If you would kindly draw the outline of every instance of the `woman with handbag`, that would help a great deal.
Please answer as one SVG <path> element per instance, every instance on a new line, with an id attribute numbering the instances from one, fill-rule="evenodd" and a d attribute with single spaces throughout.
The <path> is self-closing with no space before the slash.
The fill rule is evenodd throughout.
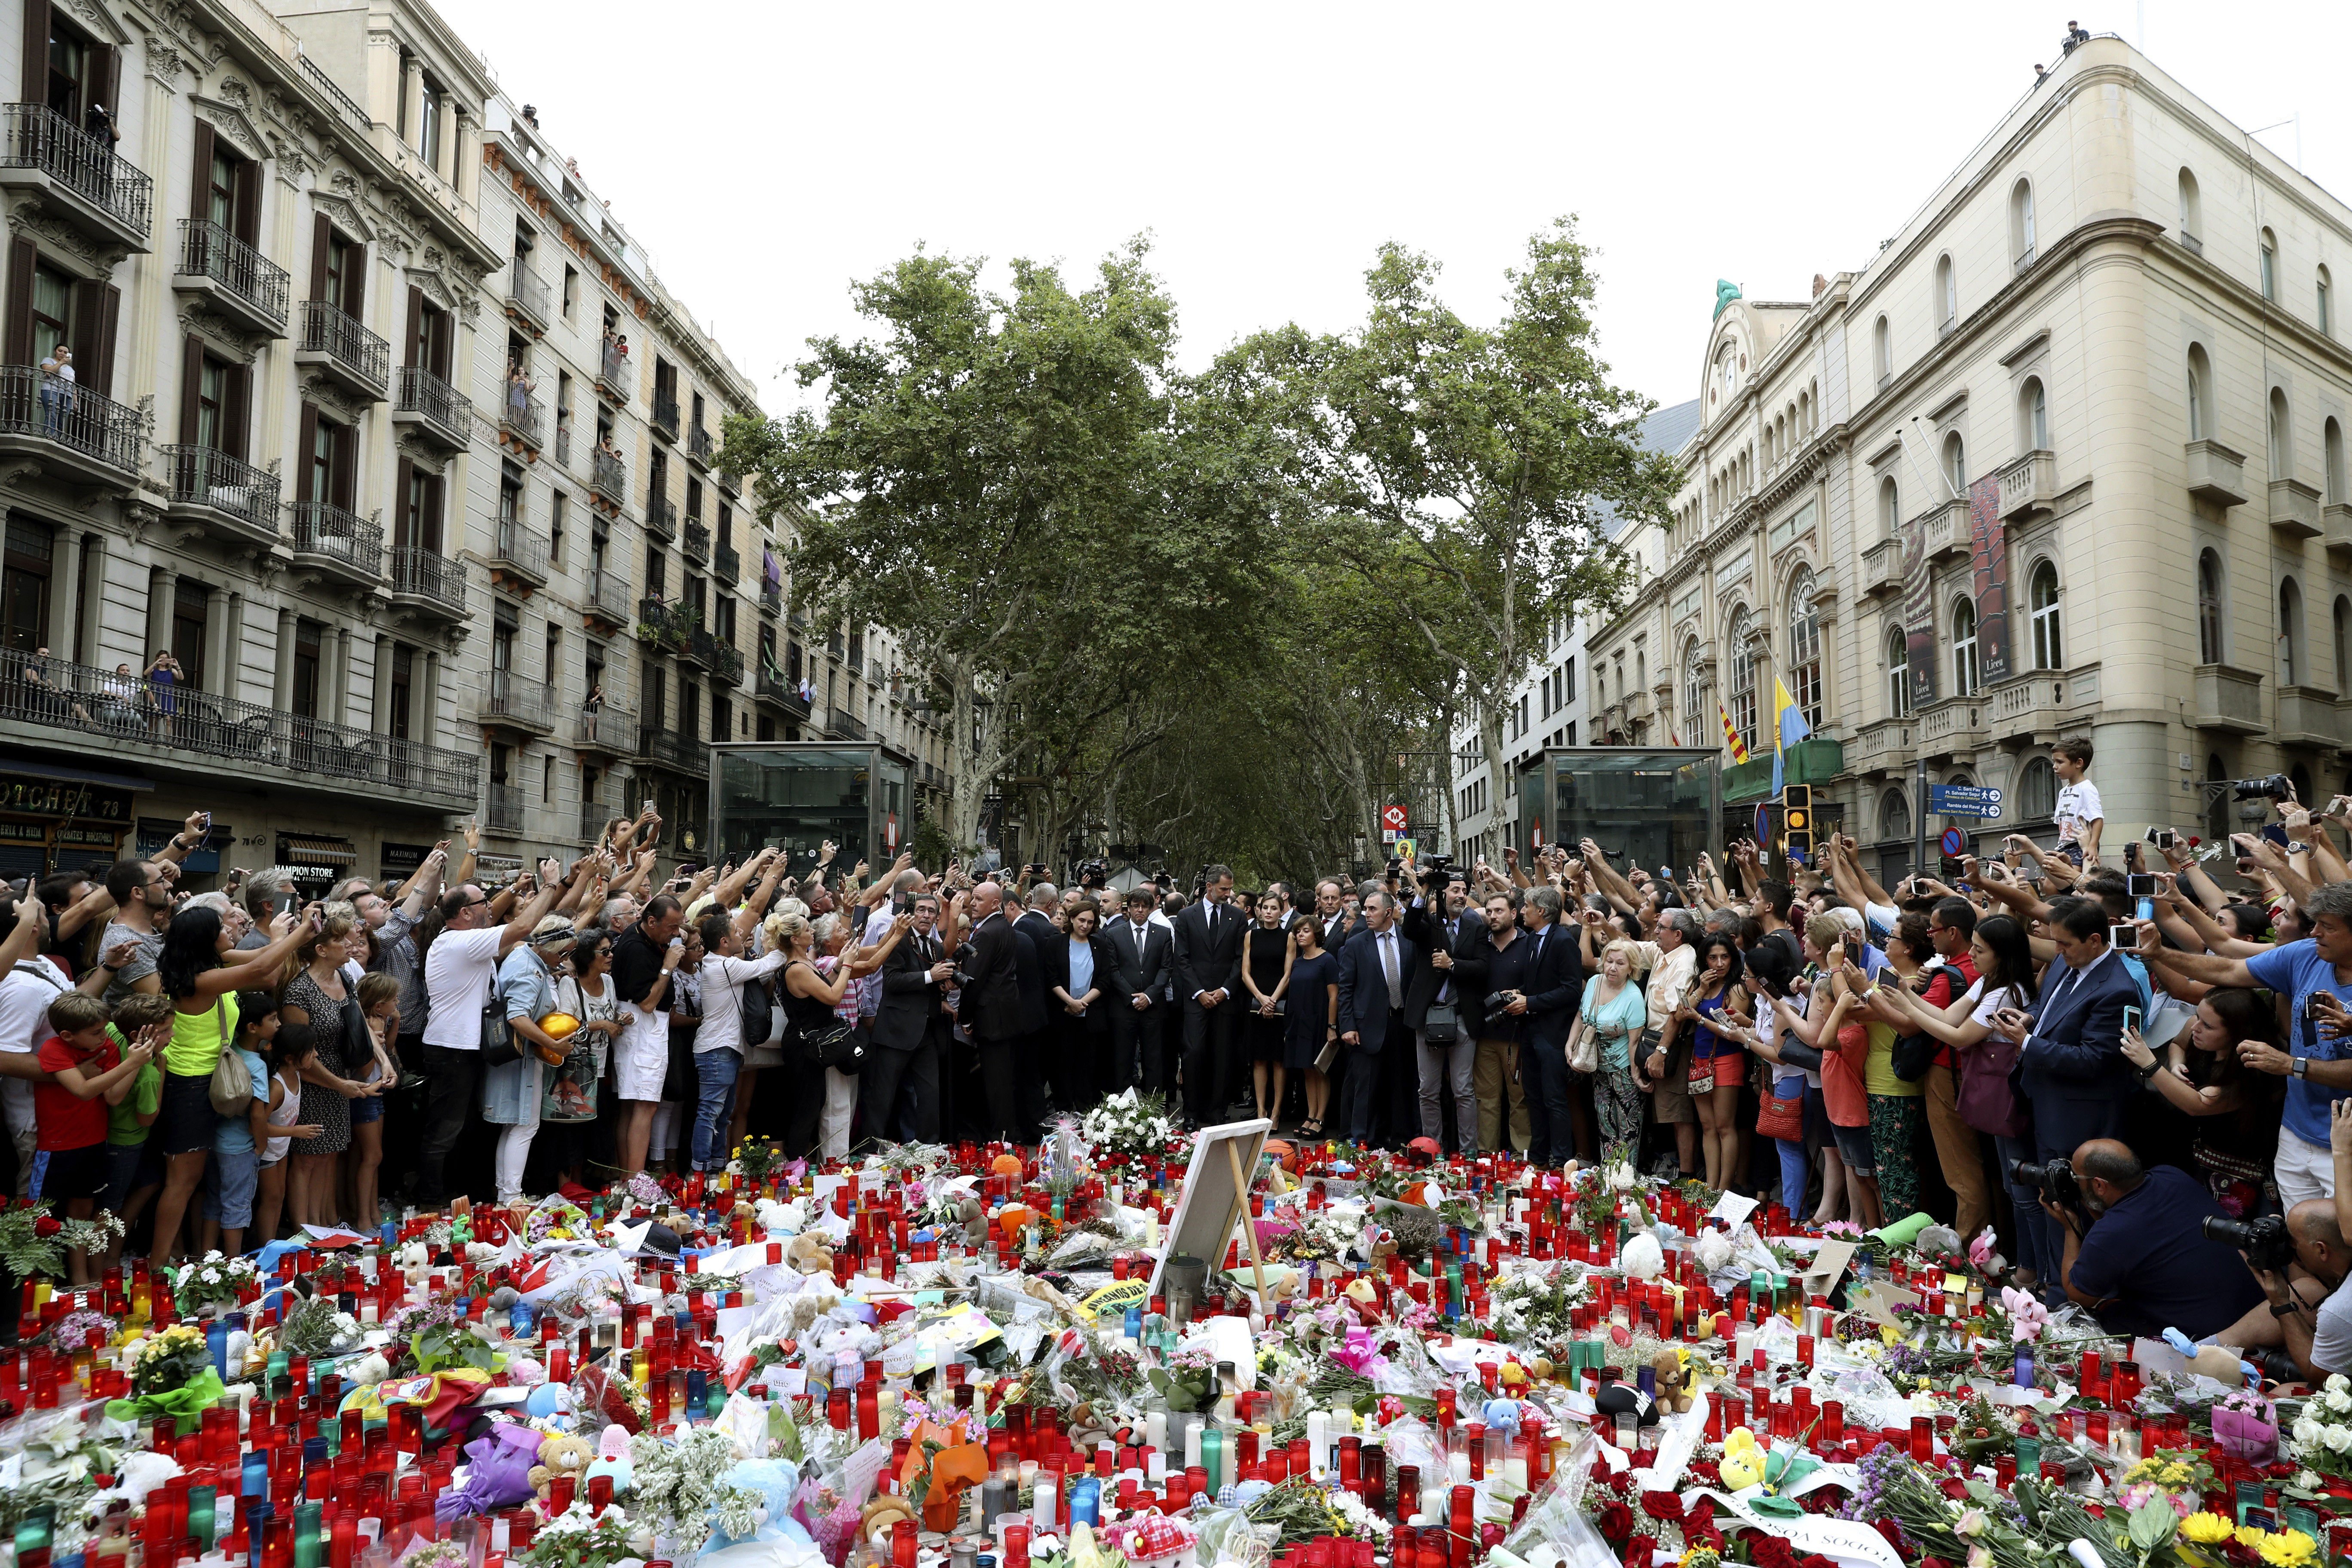
<path id="1" fill-rule="evenodd" d="M 1737 1040 L 1719 1033 L 1715 1025 L 1734 1018 L 1744 1020 L 1748 997 L 1739 984 L 1743 962 L 1734 941 L 1720 931 L 1702 936 L 1698 944 L 1698 975 L 1677 1015 L 1691 1032 L 1693 1042 L 1688 1072 L 1689 1095 L 1698 1115 L 1705 1183 L 1718 1191 L 1731 1190 L 1739 1173 L 1733 1169 L 1737 1153 L 1738 1097 L 1745 1085 L 1746 1053 Z"/>
<path id="2" fill-rule="evenodd" d="M 589 1140 L 600 1114 L 600 1088 L 613 1047 L 624 1026 L 618 995 L 609 977 L 613 953 L 612 933 L 597 928 L 583 928 L 578 934 L 557 989 L 558 1009 L 582 1022 L 571 1039 L 572 1051 L 551 1075 L 544 1091 L 541 1115 L 542 1133 L 551 1129 L 553 1147 L 548 1157 L 551 1187 L 581 1180 L 589 1157 Z"/>
<path id="3" fill-rule="evenodd" d="M 843 1042 L 858 1035 L 855 1013 L 845 1018 L 839 1012 L 856 979 L 877 969 L 910 924 L 906 915 L 892 919 L 887 938 L 873 948 L 845 953 L 849 930 L 843 916 L 829 913 L 814 925 L 804 916 L 787 913 L 770 922 L 784 958 L 782 994 L 789 1023 L 787 1049 L 818 1060 L 835 1055 Z M 840 1155 L 845 1157 L 858 1081 L 854 1062 L 823 1063 L 826 1091 L 814 1106 L 795 1110 L 782 1143 L 787 1156 L 805 1156 L 837 1139 Z"/>
<path id="4" fill-rule="evenodd" d="M 482 1114 L 484 1121 L 501 1128 L 494 1162 L 495 1194 L 501 1204 L 523 1197 L 523 1173 L 541 1122 L 547 1070 L 571 1056 L 572 1028 L 558 1037 L 543 1023 L 561 1011 L 556 999 L 556 969 L 577 940 L 576 928 L 567 916 L 548 914 L 538 921 L 527 942 L 507 955 L 499 967 L 492 1003 L 504 1026 L 502 1035 L 485 1028 Z"/>
<path id="5" fill-rule="evenodd" d="M 289 1206 L 294 1225 L 331 1226 L 341 1222 L 340 1160 L 352 1138 L 352 1107 L 355 1101 L 379 1089 L 373 1041 L 344 970 L 346 942 L 358 923 L 354 915 L 326 915 L 319 933 L 296 952 L 304 968 L 288 983 L 280 998 L 281 1026 L 306 1025 L 312 1030 L 315 1052 L 302 1069 L 304 1088 L 297 1121 L 321 1129 L 318 1136 L 292 1141 L 288 1187 Z"/>
<path id="6" fill-rule="evenodd" d="M 1322 946 L 1323 926 L 1316 915 L 1300 913 L 1290 919 L 1290 940 L 1294 950 L 1286 977 L 1290 1005 L 1286 1011 L 1283 1067 L 1303 1074 L 1307 1117 L 1297 1130 L 1300 1136 L 1312 1140 L 1322 1136 L 1331 1084 L 1327 1071 L 1319 1065 L 1328 1047 L 1336 1054 L 1339 1045 L 1337 1024 L 1338 960 Z M 1273 1105 L 1279 1110 L 1279 1089 Z"/>
<path id="7" fill-rule="evenodd" d="M 1917 1149 L 1927 1123 L 1924 1081 L 1906 1080 L 1896 1071 L 1895 1052 L 1900 1035 L 1896 1026 L 1874 1012 L 1864 1011 L 1871 1046 L 1865 1068 L 1872 1138 L 1883 1206 L 1895 1219 L 1906 1216 L 1917 1209 Z M 1883 945 L 1888 965 L 1878 973 L 1875 993 L 1883 997 L 1898 989 L 1916 994 L 1925 990 L 1937 960 L 1925 913 L 1906 912 Z"/>
<path id="8" fill-rule="evenodd" d="M 1570 1068 L 1591 1075 L 1602 1151 L 1622 1148 L 1629 1160 L 1639 1145 L 1643 1098 L 1633 1076 L 1632 1042 L 1638 1040 L 1648 1026 L 1645 997 L 1633 975 L 1633 946 L 1622 937 L 1608 942 L 1600 954 L 1595 973 L 1587 980 L 1578 1016 L 1566 1049 Z"/>
<path id="9" fill-rule="evenodd" d="M 1740 982 L 1749 996 L 1756 1022 L 1727 1018 L 1717 1026 L 1718 1031 L 1736 1040 L 1771 1068 L 1769 1089 L 1762 1097 L 1756 1132 L 1774 1142 L 1780 1163 L 1782 1205 L 1792 1216 L 1804 1214 L 1811 1173 L 1804 1142 L 1803 1115 L 1808 1086 L 1805 1068 L 1820 1066 L 1821 1055 L 1784 1028 L 1776 1003 L 1787 994 L 1796 966 L 1779 944 L 1760 943 L 1749 951 Z"/>

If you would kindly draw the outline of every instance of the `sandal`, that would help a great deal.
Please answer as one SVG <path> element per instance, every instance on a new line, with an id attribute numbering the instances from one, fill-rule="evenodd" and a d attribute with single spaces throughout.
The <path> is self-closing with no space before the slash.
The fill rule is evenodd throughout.
<path id="1" fill-rule="evenodd" d="M 1300 1136 L 1311 1139 L 1320 1137 L 1324 1131 L 1324 1122 L 1319 1119 L 1309 1119 L 1300 1124 L 1298 1131 Z"/>

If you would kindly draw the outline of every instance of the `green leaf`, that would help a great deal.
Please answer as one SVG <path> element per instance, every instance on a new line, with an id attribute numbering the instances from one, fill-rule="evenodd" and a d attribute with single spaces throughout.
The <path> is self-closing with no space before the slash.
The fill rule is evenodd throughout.
<path id="1" fill-rule="evenodd" d="M 2128 1534 L 2132 1542 L 2144 1556 L 2152 1553 L 2168 1542 L 2177 1531 L 2180 1521 L 2168 1500 L 2159 1496 L 2151 1498 L 2134 1510 L 2129 1517 Z"/>

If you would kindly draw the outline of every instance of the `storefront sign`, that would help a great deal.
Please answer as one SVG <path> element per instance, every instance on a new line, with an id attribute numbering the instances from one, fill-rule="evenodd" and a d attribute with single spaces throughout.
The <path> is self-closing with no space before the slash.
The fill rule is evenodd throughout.
<path id="1" fill-rule="evenodd" d="M 89 820 L 129 826 L 133 816 L 129 791 L 72 781 L 0 773 L 0 813 L 35 816 L 49 821 Z"/>

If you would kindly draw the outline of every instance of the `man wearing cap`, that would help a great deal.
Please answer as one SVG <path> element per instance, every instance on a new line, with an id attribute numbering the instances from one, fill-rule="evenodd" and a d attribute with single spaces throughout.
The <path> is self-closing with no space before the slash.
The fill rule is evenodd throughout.
<path id="1" fill-rule="evenodd" d="M 549 1034 L 541 1022 L 557 1010 L 554 971 L 569 952 L 577 934 L 572 921 L 563 915 L 549 914 L 537 921 L 526 943 L 509 953 L 499 965 L 497 988 L 499 1008 L 506 1020 L 508 1052 L 486 1042 L 485 1058 L 503 1058 L 488 1067 L 484 1079 L 484 1119 L 501 1128 L 495 1160 L 496 1196 L 503 1204 L 523 1195 L 523 1173 L 540 1121 L 544 1068 L 541 1047 L 568 1052 L 569 1045 Z"/>

